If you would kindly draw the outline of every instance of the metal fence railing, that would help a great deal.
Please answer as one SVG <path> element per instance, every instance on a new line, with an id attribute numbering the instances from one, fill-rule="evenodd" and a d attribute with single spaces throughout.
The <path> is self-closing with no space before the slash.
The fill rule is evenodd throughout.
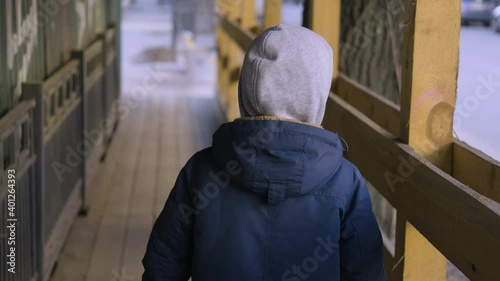
<path id="1" fill-rule="evenodd" d="M 33 114 L 34 102 L 28 101 L 19 104 L 0 120 L 0 214 L 2 219 L 0 223 L 0 233 L 1 237 L 0 250 L 1 254 L 0 259 L 0 281 L 31 280 L 37 276 L 38 247 L 39 243 L 33 233 L 38 232 L 35 217 L 36 213 L 34 175 L 34 164 L 35 160 L 33 134 Z M 10 274 L 8 269 L 14 265 L 16 274 Z"/>
<path id="2" fill-rule="evenodd" d="M 105 100 L 104 77 L 105 54 L 104 53 L 104 41 L 101 39 L 97 39 L 90 46 L 83 50 L 73 52 L 72 56 L 80 61 L 80 71 L 81 75 L 84 119 L 83 122 L 84 135 L 90 147 L 86 160 L 86 170 L 88 178 L 92 178 L 96 171 L 105 151 L 104 131 L 106 126 L 103 122 L 105 119 Z"/>
<path id="3" fill-rule="evenodd" d="M 85 212 L 88 201 L 86 188 L 92 179 L 116 128 L 118 119 L 113 110 L 113 103 L 120 95 L 120 34 L 121 0 L 72 0 L 66 1 L 20 0 L 16 1 L 0 1 L 0 228 L 0 281 L 45 281 L 49 279 L 76 216 Z M 10 248 L 7 231 L 8 207 L 15 203 L 17 222 L 16 274 L 9 273 L 8 256 L 4 255 Z M 8 170 L 16 170 L 16 198 L 9 201 Z"/>
<path id="4" fill-rule="evenodd" d="M 85 184 L 85 168 L 84 161 L 87 152 L 83 132 L 83 110 L 80 84 L 80 69 L 78 60 L 71 60 L 46 80 L 41 82 L 31 82 L 23 84 L 23 99 L 35 101 L 36 105 L 34 112 L 34 133 L 35 150 L 37 154 L 35 180 L 37 189 L 40 190 L 39 200 L 41 207 L 36 217 L 42 222 L 40 235 L 43 246 L 40 250 L 43 254 L 43 272 L 46 279 L 57 258 L 72 223 L 82 205 L 82 191 Z"/>

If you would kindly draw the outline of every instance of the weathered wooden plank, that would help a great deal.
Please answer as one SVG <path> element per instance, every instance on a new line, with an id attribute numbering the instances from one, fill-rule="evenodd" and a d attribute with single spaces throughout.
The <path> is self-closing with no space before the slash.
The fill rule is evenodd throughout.
<path id="1" fill-rule="evenodd" d="M 395 208 L 395 199 L 392 190 L 384 176 L 385 169 L 371 169 L 372 165 L 379 163 L 375 156 L 383 155 L 386 158 L 390 159 L 395 155 L 387 155 L 392 144 L 396 137 L 386 131 L 345 101 L 333 94 L 330 94 L 330 98 L 327 103 L 325 117 L 323 123 L 324 128 L 334 132 L 338 132 L 340 136 L 346 140 L 349 146 L 349 151 L 345 156 L 355 163 L 362 172 L 364 176 Z M 366 145 L 377 148 L 376 150 L 368 154 L 362 154 L 371 151 Z M 395 167 L 398 165 L 397 159 L 394 159 Z"/>
<path id="2" fill-rule="evenodd" d="M 222 85 L 218 88 L 221 92 L 221 104 L 228 120 L 233 120 L 239 116 L 239 111 L 237 99 L 237 84 L 239 76 L 239 69 L 242 64 L 244 55 L 241 50 L 246 50 L 255 36 L 249 29 L 252 23 L 253 22 L 247 19 L 242 20 L 241 24 L 236 20 L 241 16 L 240 11 L 233 10 L 233 11 L 223 16 L 219 15 L 221 24 L 220 25 L 221 30 L 219 48 L 220 48 L 223 43 L 224 56 L 220 66 L 223 67 L 219 73 L 220 80 L 219 85 Z M 220 77 L 222 74 L 224 78 Z"/>
<path id="3" fill-rule="evenodd" d="M 242 1 L 241 22 L 241 26 L 246 29 L 251 29 L 255 27 L 257 27 L 257 16 L 255 6 L 255 0 L 244 0 Z"/>
<path id="4" fill-rule="evenodd" d="M 462 142 L 455 140 L 453 144 L 453 157 L 452 176 L 477 192 L 499 203 L 500 203 L 500 163 L 485 154 Z"/>
<path id="5" fill-rule="evenodd" d="M 234 20 L 232 20 L 224 16 L 219 16 L 220 22 L 220 26 L 225 33 L 233 40 L 238 44 L 240 48 L 244 50 L 248 49 L 251 43 L 256 36 L 256 35 L 249 30 L 243 28 Z"/>
<path id="6" fill-rule="evenodd" d="M 282 1 L 284 0 L 265 0 L 264 7 L 263 25 L 264 29 L 281 24 L 281 13 Z"/>
<path id="7" fill-rule="evenodd" d="M 340 73 L 334 81 L 332 88 L 333 92 L 339 96 L 392 134 L 399 137 L 400 123 L 400 110 L 399 106 L 393 103 L 353 80 L 341 73 Z"/>
<path id="8" fill-rule="evenodd" d="M 496 257 L 500 249 L 500 207 L 456 180 L 420 156 L 408 145 L 396 142 L 392 135 L 337 96 L 332 94 L 327 104 L 327 113 L 324 124 L 325 128 L 339 133 L 349 144 L 350 150 L 345 156 L 358 166 L 362 173 L 393 206 L 403 215 L 436 247 L 466 275 L 472 280 L 494 280 L 500 275 L 500 269 L 496 264 Z M 408 259 L 407 252 L 404 257 Z"/>
<path id="9" fill-rule="evenodd" d="M 418 1 L 418 3 L 409 3 L 407 9 L 415 12 L 409 16 L 409 27 L 405 30 L 404 35 L 401 105 L 401 138 L 411 146 L 416 152 L 447 173 L 451 173 L 452 159 L 453 127 L 453 119 L 457 85 L 459 50 L 460 20 L 461 2 L 450 3 L 425 1 Z M 405 259 L 404 280 L 446 280 L 447 262 L 440 252 L 430 245 L 426 240 L 411 224 L 407 224 L 405 244 Z"/>
<path id="10" fill-rule="evenodd" d="M 419 153 L 445 171 L 451 171 L 452 121 L 456 97 L 458 65 L 458 52 L 460 21 L 460 3 L 436 5 L 424 1 L 418 3 L 415 19 L 415 28 L 414 35 L 405 33 L 405 39 L 414 38 L 413 49 L 404 51 L 406 64 L 403 70 L 403 90 L 401 98 L 401 138 L 409 143 Z"/>
<path id="11" fill-rule="evenodd" d="M 228 68 L 229 70 L 228 77 L 226 78 L 228 82 L 226 95 L 227 99 L 227 104 L 226 113 L 227 117 L 231 120 L 239 117 L 238 96 L 238 80 L 231 79 L 231 75 L 234 75 L 233 71 L 241 66 L 243 62 L 243 56 L 237 42 L 230 39 L 227 43 Z M 235 20 L 240 19 L 242 10 L 234 10 L 233 12 L 228 14 L 228 18 Z"/>

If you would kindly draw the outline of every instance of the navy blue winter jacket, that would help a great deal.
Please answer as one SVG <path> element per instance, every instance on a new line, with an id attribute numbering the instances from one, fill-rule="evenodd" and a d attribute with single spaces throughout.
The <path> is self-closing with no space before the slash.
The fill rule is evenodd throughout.
<path id="1" fill-rule="evenodd" d="M 386 280 L 383 264 L 383 245 L 380 232 L 372 210 L 370 197 L 362 177 L 355 166 L 343 158 L 343 150 L 339 137 L 334 133 L 312 126 L 286 121 L 246 120 L 223 124 L 213 135 L 213 146 L 196 153 L 188 162 L 181 172 L 163 210 L 154 225 L 143 262 L 145 270 L 142 281 L 186 281 L 191 275 L 193 281 L 282 281 L 318 280 L 325 281 L 354 280 L 373 281 Z"/>

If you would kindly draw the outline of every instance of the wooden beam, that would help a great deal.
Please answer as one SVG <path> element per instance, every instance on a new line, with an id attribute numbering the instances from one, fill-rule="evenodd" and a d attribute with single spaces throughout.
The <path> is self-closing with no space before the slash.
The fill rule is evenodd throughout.
<path id="1" fill-rule="evenodd" d="M 392 135 L 338 96 L 331 94 L 327 103 L 325 116 L 323 124 L 324 128 L 334 132 L 338 132 L 340 136 L 346 140 L 350 149 L 345 155 L 350 160 L 359 168 L 363 175 L 393 207 L 396 207 L 396 200 L 394 192 L 395 187 L 391 187 L 386 179 L 385 175 L 387 171 L 386 166 L 390 166 L 397 174 L 398 160 L 395 155 L 391 151 L 394 147 L 393 143 L 397 138 Z M 381 161 L 388 161 L 393 160 L 390 164 L 386 163 L 380 166 Z"/>
<path id="2" fill-rule="evenodd" d="M 241 27 L 245 29 L 249 29 L 253 28 L 257 26 L 257 16 L 255 6 L 255 0 L 243 0 L 242 6 L 241 9 L 242 9 L 241 14 Z"/>
<path id="3" fill-rule="evenodd" d="M 248 19 L 242 18 L 241 24 L 234 19 L 235 15 L 229 16 L 225 16 L 219 15 L 220 23 L 219 27 L 222 33 L 222 37 L 227 39 L 223 48 L 226 52 L 224 53 L 225 59 L 227 56 L 227 63 L 226 65 L 227 73 L 223 73 L 224 77 L 220 84 L 226 84 L 224 97 L 222 101 L 227 120 L 232 120 L 239 117 L 239 110 L 237 96 L 237 84 L 239 76 L 240 68 L 243 62 L 244 52 L 249 46 L 256 36 L 256 35 L 249 30 L 252 24 L 252 21 Z M 247 3 L 246 5 L 250 12 L 252 11 L 251 5 Z M 245 24 L 247 27 L 243 28 Z"/>
<path id="4" fill-rule="evenodd" d="M 334 56 L 334 71 L 333 78 L 338 75 L 339 56 L 340 48 L 340 27 L 341 5 L 341 0 L 309 0 L 312 1 L 311 18 L 311 24 L 312 30 L 323 36 L 332 48 Z"/>
<path id="5" fill-rule="evenodd" d="M 333 83 L 332 89 L 335 94 L 339 96 L 389 132 L 395 136 L 399 136 L 400 122 L 400 117 L 399 106 L 382 97 L 366 87 L 340 73 Z"/>
<path id="6" fill-rule="evenodd" d="M 230 15 L 239 14 L 240 8 L 241 10 L 240 1 L 238 0 L 234 1 L 222 0 L 216 0 L 216 12 L 221 15 L 228 16 Z"/>
<path id="7" fill-rule="evenodd" d="M 225 33 L 235 41 L 242 50 L 247 50 L 253 40 L 257 36 L 247 29 L 243 29 L 239 23 L 224 16 L 219 15 L 220 22 L 220 26 Z"/>
<path id="8" fill-rule="evenodd" d="M 231 34 L 225 34 L 228 38 L 227 42 L 228 70 L 227 76 L 224 78 L 228 81 L 226 97 L 227 100 L 226 117 L 229 120 L 233 120 L 241 115 L 239 113 L 238 98 L 238 80 L 236 80 L 232 77 L 234 69 L 238 69 L 242 65 L 241 50 L 237 42 L 232 38 Z M 227 18 L 233 21 L 241 20 L 242 14 L 242 8 L 243 6 L 241 2 L 239 2 L 239 9 L 234 9 L 229 13 Z"/>
<path id="9" fill-rule="evenodd" d="M 453 136 L 452 132 L 458 70 L 460 19 L 461 1 L 443 2 L 424 0 L 422 1 L 407 1 L 407 6 L 405 10 L 409 11 L 405 20 L 407 24 L 404 35 L 401 105 L 401 138 L 411 146 L 416 152 L 447 173 L 451 172 Z M 440 252 L 433 247 L 409 222 L 406 229 L 405 250 L 404 281 L 420 280 L 446 280 L 447 261 Z"/>
<path id="10" fill-rule="evenodd" d="M 264 8 L 264 12 L 263 25 L 264 29 L 281 24 L 281 16 L 282 0 L 265 0 Z"/>
<path id="11" fill-rule="evenodd" d="M 477 192 L 499 203 L 500 203 L 500 162 L 496 161 L 485 154 L 462 142 L 456 140 L 453 144 L 453 163 L 452 176 L 461 182 L 473 189 Z"/>
<path id="12" fill-rule="evenodd" d="M 401 138 L 406 141 L 419 153 L 445 171 L 451 171 L 452 123 L 456 96 L 458 68 L 460 17 L 461 2 L 447 3 L 437 3 L 433 1 L 419 1 L 416 8 L 414 35 L 405 34 L 405 39 L 414 38 L 413 49 L 404 52 L 405 57 L 403 71 L 403 91 L 401 95 L 402 134 Z"/>
<path id="13" fill-rule="evenodd" d="M 345 156 L 356 165 L 367 179 L 398 211 L 398 215 L 402 214 L 436 247 L 468 277 L 472 280 L 495 280 L 500 274 L 500 268 L 497 264 L 500 247 L 500 207 L 456 180 L 416 153 L 410 146 L 396 141 L 395 137 L 339 97 L 332 94 L 327 104 L 325 129 L 338 132 L 349 144 L 350 150 Z M 406 248 L 404 260 L 405 279 L 409 277 L 407 259 L 411 259 Z M 415 240 L 413 236 L 406 233 L 405 238 Z M 428 268 L 420 268 L 419 271 L 427 272 Z M 396 246 L 396 256 L 402 256 L 398 251 Z M 423 280 L 437 280 L 435 279 L 419 279 Z"/>
<path id="14" fill-rule="evenodd" d="M 241 69 L 240 67 L 235 67 L 237 68 L 231 69 L 229 75 L 229 79 L 230 83 L 235 83 L 239 81 L 239 80 Z"/>
<path id="15" fill-rule="evenodd" d="M 387 273 L 390 273 L 392 269 L 393 261 L 394 263 L 394 258 L 388 250 L 387 247 L 384 247 L 384 266 Z M 388 277 L 389 280 L 393 280 L 392 279 Z"/>
<path id="16" fill-rule="evenodd" d="M 401 74 L 402 78 L 401 86 L 400 109 L 401 113 L 400 126 L 400 134 L 399 136 L 401 140 L 407 143 L 409 142 L 409 127 L 411 108 L 411 100 L 413 72 L 414 35 L 415 31 L 415 26 L 416 4 L 414 3 L 405 2 L 404 13 L 404 26 L 403 37 Z"/>

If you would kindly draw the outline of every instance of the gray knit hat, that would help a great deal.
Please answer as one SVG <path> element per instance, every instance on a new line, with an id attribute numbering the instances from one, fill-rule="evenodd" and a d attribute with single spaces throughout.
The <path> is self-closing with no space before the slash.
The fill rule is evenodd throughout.
<path id="1" fill-rule="evenodd" d="M 292 119 L 314 124 L 321 124 L 324 114 L 333 74 L 333 54 L 331 48 L 324 38 L 310 30 L 299 26 L 279 25 L 268 29 L 258 36 L 251 44 L 246 54 L 241 72 L 238 91 L 240 112 L 242 117 L 268 116 L 276 116 L 281 118 Z"/>

